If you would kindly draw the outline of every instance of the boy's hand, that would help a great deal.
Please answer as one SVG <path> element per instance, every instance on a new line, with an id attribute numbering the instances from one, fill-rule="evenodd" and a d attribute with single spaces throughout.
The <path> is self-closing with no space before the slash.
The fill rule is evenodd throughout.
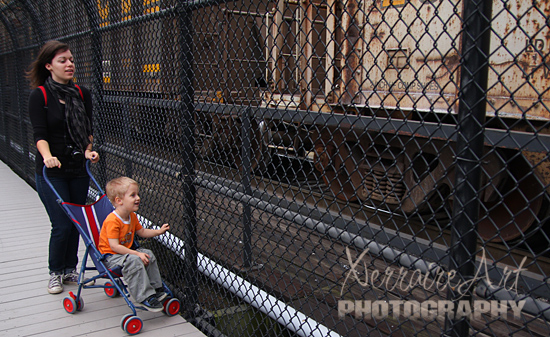
<path id="1" fill-rule="evenodd" d="M 141 252 L 137 252 L 138 257 L 140 257 L 140 258 L 146 267 L 147 265 L 148 267 L 149 261 L 150 256 L 147 254 Z"/>
<path id="2" fill-rule="evenodd" d="M 161 230 L 161 234 L 163 234 L 170 229 L 170 225 L 168 224 L 163 224 L 160 229 Z"/>

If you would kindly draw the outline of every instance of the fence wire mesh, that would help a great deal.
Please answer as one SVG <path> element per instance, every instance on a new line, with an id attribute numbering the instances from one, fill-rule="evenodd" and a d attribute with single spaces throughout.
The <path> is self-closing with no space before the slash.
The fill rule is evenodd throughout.
<path id="1" fill-rule="evenodd" d="M 146 226 L 171 223 L 170 236 L 143 242 L 157 253 L 163 277 L 183 303 L 182 315 L 211 336 L 548 336 L 550 332 L 550 240 L 549 236 L 550 146 L 548 3 L 541 1 L 499 0 L 372 0 L 184 1 L 168 0 L 13 0 L 0 2 L 0 158 L 32 185 L 36 150 L 26 107 L 30 90 L 24 73 L 43 43 L 53 38 L 68 43 L 76 61 L 75 83 L 88 87 L 93 93 L 95 146 L 102 159 L 92 170 L 102 184 L 122 174 L 139 181 L 142 201 L 139 215 Z"/>

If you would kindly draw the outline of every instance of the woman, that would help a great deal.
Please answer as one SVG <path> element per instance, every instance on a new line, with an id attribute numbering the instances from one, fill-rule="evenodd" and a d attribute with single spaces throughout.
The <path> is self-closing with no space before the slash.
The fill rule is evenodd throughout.
<path id="1" fill-rule="evenodd" d="M 77 272 L 79 235 L 78 231 L 56 200 L 56 196 L 43 178 L 43 166 L 47 167 L 47 173 L 53 185 L 64 201 L 79 204 L 85 204 L 89 185 L 89 177 L 85 168 L 85 159 L 95 163 L 100 159 L 98 153 L 92 150 L 92 99 L 90 91 L 84 87 L 76 87 L 72 80 L 75 70 L 73 57 L 68 45 L 58 41 L 49 41 L 41 49 L 36 60 L 32 63 L 27 75 L 31 83 L 32 90 L 29 100 L 29 114 L 33 129 L 34 139 L 38 152 L 36 156 L 36 185 L 37 191 L 51 221 L 51 232 L 49 246 L 49 267 L 50 277 L 47 291 L 52 294 L 62 293 L 64 284 L 76 284 L 78 280 Z"/>

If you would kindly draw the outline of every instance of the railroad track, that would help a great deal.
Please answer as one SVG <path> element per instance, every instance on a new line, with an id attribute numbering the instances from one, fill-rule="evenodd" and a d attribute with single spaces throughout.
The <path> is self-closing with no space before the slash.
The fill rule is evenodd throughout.
<path id="1" fill-rule="evenodd" d="M 308 204 L 312 208 L 318 207 L 317 205 L 323 204 L 327 206 L 326 210 L 366 225 L 376 225 L 408 236 L 449 247 L 451 242 L 450 219 L 452 215 L 442 212 L 435 214 L 411 216 L 406 216 L 397 212 L 377 208 L 373 205 L 367 205 L 356 202 L 347 202 L 336 198 L 330 190 L 319 177 L 306 176 L 294 181 L 286 181 L 275 176 L 267 177 L 262 177 L 265 186 L 278 186 L 277 190 L 290 190 L 295 192 L 289 197 L 289 201 Z M 486 242 L 479 239 L 477 247 L 486 247 L 487 258 L 496 262 L 505 264 L 513 269 L 517 268 L 523 259 L 527 259 L 524 266 L 530 271 L 547 278 L 550 273 L 550 253 L 538 256 L 536 252 L 530 251 L 530 247 L 523 246 L 512 243 Z M 316 174 L 312 168 L 310 174 Z M 275 193 L 271 189 L 270 193 Z"/>

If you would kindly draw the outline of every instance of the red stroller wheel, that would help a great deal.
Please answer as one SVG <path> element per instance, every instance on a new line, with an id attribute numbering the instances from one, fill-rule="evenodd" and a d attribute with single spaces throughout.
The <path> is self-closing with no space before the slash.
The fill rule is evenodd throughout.
<path id="1" fill-rule="evenodd" d="M 83 310 L 84 306 L 84 301 L 82 297 L 80 297 L 77 302 L 77 306 L 76 310 L 79 311 Z"/>
<path id="2" fill-rule="evenodd" d="M 63 301 L 63 305 L 66 312 L 70 314 L 74 314 L 77 310 L 77 304 L 75 300 L 71 297 L 65 297 Z"/>
<path id="3" fill-rule="evenodd" d="M 180 312 L 181 304 L 179 300 L 175 298 L 171 298 L 171 299 L 165 301 L 164 304 L 164 311 L 167 316 L 171 317 L 176 315 Z"/>
<path id="4" fill-rule="evenodd" d="M 108 282 L 107 282 L 103 285 L 105 286 L 104 291 L 107 296 L 111 298 L 117 297 L 119 294 L 118 290 L 115 287 L 112 283 Z"/>
<path id="5" fill-rule="evenodd" d="M 125 321 L 124 326 L 124 331 L 130 335 L 134 335 L 138 334 L 141 330 L 143 326 L 143 322 L 139 317 L 135 316 L 131 316 Z"/>
<path id="6" fill-rule="evenodd" d="M 131 314 L 127 314 L 122 317 L 120 324 L 121 329 L 124 330 L 124 326 L 126 322 L 129 318 L 133 316 L 133 314 L 129 313 Z"/>

